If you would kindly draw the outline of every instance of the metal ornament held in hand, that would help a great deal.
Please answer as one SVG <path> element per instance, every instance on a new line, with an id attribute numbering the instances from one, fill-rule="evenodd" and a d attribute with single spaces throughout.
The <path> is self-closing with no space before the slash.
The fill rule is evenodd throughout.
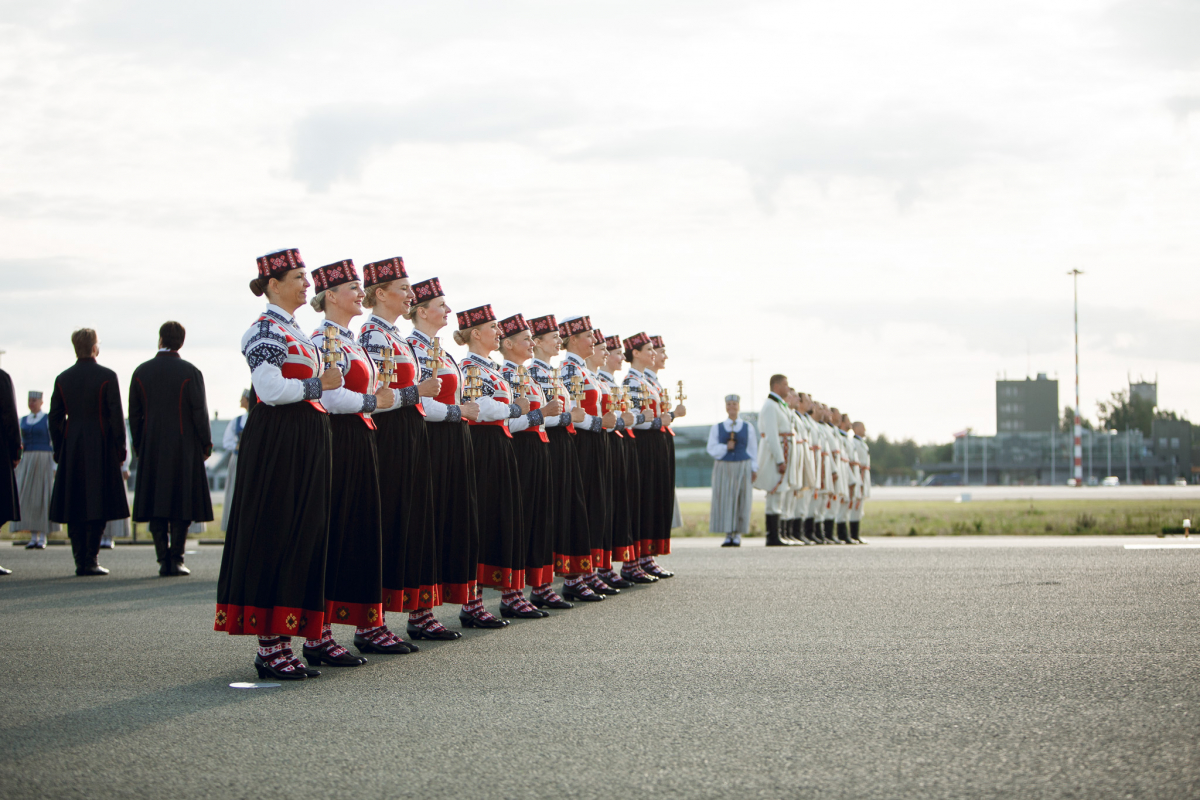
<path id="1" fill-rule="evenodd" d="M 425 359 L 426 366 L 430 368 L 433 377 L 438 377 L 443 353 L 439 337 L 432 337 L 432 341 L 427 349 L 428 355 Z"/>
<path id="2" fill-rule="evenodd" d="M 477 365 L 471 364 L 467 364 L 465 371 L 465 377 L 463 389 L 463 396 L 469 401 L 475 401 L 482 397 L 482 378 L 480 369 Z"/>
<path id="3" fill-rule="evenodd" d="M 677 382 L 677 401 L 679 405 L 683 405 L 687 397 L 684 392 L 683 381 L 681 380 Z"/>
<path id="4" fill-rule="evenodd" d="M 390 387 L 395 380 L 396 370 L 395 349 L 391 347 L 384 347 L 382 350 L 382 365 L 379 376 L 382 387 Z"/>
<path id="5" fill-rule="evenodd" d="M 322 345 L 323 355 L 323 360 L 326 370 L 332 367 L 340 360 L 341 346 L 338 329 L 335 325 L 329 324 L 324 327 L 324 337 Z"/>
<path id="6" fill-rule="evenodd" d="M 523 397 L 530 398 L 533 396 L 532 379 L 526 367 L 522 366 L 518 366 L 517 371 L 518 380 L 517 381 L 517 389 Z"/>
<path id="7" fill-rule="evenodd" d="M 571 398 L 576 404 L 583 400 L 584 396 L 582 376 L 577 373 L 570 378 L 570 392 Z"/>

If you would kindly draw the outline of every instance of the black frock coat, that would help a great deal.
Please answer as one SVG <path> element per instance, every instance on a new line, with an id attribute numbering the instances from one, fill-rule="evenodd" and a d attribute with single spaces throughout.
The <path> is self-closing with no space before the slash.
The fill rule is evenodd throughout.
<path id="1" fill-rule="evenodd" d="M 121 472 L 126 456 L 125 425 L 116 373 L 96 363 L 93 357 L 82 358 L 56 378 L 48 418 L 54 456 L 57 465 L 49 513 L 50 520 L 68 525 L 123 519 L 130 516 L 125 487 Z"/>
<path id="2" fill-rule="evenodd" d="M 21 458 L 22 448 L 17 410 L 13 386 L 10 376 L 4 371 L 0 369 L 0 457 L 5 461 L 0 468 L 0 524 L 6 522 L 20 519 L 20 513 L 17 488 L 15 480 L 14 463 Z"/>
<path id="3" fill-rule="evenodd" d="M 214 517 L 204 461 L 212 450 L 211 430 L 208 416 L 203 376 L 199 369 L 173 351 L 162 351 L 134 371 L 129 390 L 129 420 L 131 445 L 137 458 L 133 520 L 145 523 L 154 518 L 189 521 L 211 521 Z"/>

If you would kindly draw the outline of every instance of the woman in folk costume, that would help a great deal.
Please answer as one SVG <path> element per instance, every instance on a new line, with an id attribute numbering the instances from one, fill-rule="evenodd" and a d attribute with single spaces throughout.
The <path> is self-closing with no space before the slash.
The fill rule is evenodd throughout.
<path id="1" fill-rule="evenodd" d="M 60 525 L 49 521 L 49 504 L 53 485 L 55 468 L 47 415 L 42 409 L 44 401 L 42 391 L 30 391 L 28 395 L 28 406 L 30 413 L 19 420 L 19 427 L 23 453 L 15 474 L 19 492 L 21 519 L 10 523 L 10 532 L 28 531 L 30 535 L 25 549 L 45 549 L 47 534 L 60 531 Z"/>
<path id="2" fill-rule="evenodd" d="M 382 414 L 378 410 L 374 416 L 380 471 L 383 542 L 383 611 L 409 611 L 408 630 L 413 639 L 453 640 L 461 637 L 460 632 L 447 630 L 435 617 L 432 610 L 443 603 L 441 575 L 442 557 L 433 510 L 432 462 L 423 401 L 437 396 L 441 385 L 436 375 L 420 380 L 421 369 L 412 349 L 394 322 L 410 308 L 414 295 L 402 258 L 397 257 L 364 265 L 365 305 L 374 311 L 362 327 L 358 341 L 380 370 L 385 366 L 385 351 L 390 348 L 393 374 L 390 386 L 398 392 L 400 402 Z M 363 652 L 392 646 L 368 638 L 355 644 Z"/>
<path id="3" fill-rule="evenodd" d="M 574 440 L 578 457 L 590 530 L 592 563 L 594 571 L 585 580 L 595 592 L 602 594 L 620 594 L 620 588 L 608 584 L 600 575 L 600 570 L 611 570 L 611 537 L 612 509 L 610 503 L 610 466 L 607 430 L 616 428 L 617 417 L 614 412 L 603 413 L 600 408 L 602 387 L 585 362 L 594 355 L 596 348 L 590 318 L 586 316 L 573 316 L 559 323 L 559 332 L 566 354 L 560 366 L 560 375 L 564 384 L 586 414 L 583 421 L 575 425 L 576 435 Z"/>
<path id="4" fill-rule="evenodd" d="M 524 595 L 525 539 L 519 470 L 511 443 L 510 420 L 534 421 L 522 415 L 530 415 L 530 403 L 524 398 L 513 399 L 511 388 L 489 355 L 499 347 L 500 329 L 490 304 L 457 313 L 458 327 L 454 335 L 455 344 L 467 346 L 470 352 L 463 360 L 464 390 L 479 406 L 478 419 L 470 423 L 475 466 L 480 545 L 477 586 L 498 589 L 502 594 L 502 603 L 514 610 L 532 609 Z M 463 627 L 475 627 L 478 620 L 488 622 L 496 618 L 482 608 L 481 589 L 477 589 L 475 602 L 464 607 L 459 616 Z"/>
<path id="5" fill-rule="evenodd" d="M 658 551 L 643 559 L 642 566 L 647 572 L 661 578 L 672 577 L 674 573 L 659 566 L 654 559 L 654 555 L 665 555 L 670 553 L 670 530 L 682 526 L 682 520 L 675 488 L 676 475 L 674 433 L 670 426 L 673 419 L 686 416 L 686 407 L 679 402 L 672 410 L 668 410 L 663 423 L 661 442 L 666 452 L 668 471 L 668 495 L 661 500 L 664 504 L 664 513 L 668 521 L 665 533 L 665 542 L 658 547 Z M 665 369 L 668 358 L 663 338 L 657 335 L 650 337 L 655 356 L 654 365 L 646 370 L 646 376 L 656 388 L 660 396 L 663 410 L 671 409 L 670 392 L 664 388 L 658 377 L 658 373 Z"/>
<path id="6" fill-rule="evenodd" d="M 10 376 L 4 371 L 0 369 L 0 443 L 3 447 L 4 466 L 0 466 L 0 524 L 17 520 L 21 515 L 18 488 L 14 471 L 16 465 L 22 457 L 22 438 L 13 385 Z M 0 575 L 12 574 L 10 570 L 0 566 Z"/>
<path id="7" fill-rule="evenodd" d="M 597 565 L 599 576 L 607 585 L 619 589 L 632 587 L 635 583 L 620 577 L 613 567 L 613 562 L 625 560 L 618 557 L 616 539 L 618 525 L 628 530 L 627 488 L 623 485 L 626 479 L 626 473 L 623 444 L 626 428 L 633 423 L 633 415 L 620 412 L 615 395 L 616 381 L 606 370 L 608 355 L 605 336 L 597 327 L 592 330 L 594 345 L 593 354 L 585 360 L 586 364 L 599 388 L 598 413 L 603 415 L 614 414 L 615 425 L 604 430 L 608 457 L 607 488 L 607 506 L 609 510 L 604 538 L 606 555 L 604 563 Z M 622 534 L 623 540 L 628 536 L 627 532 Z"/>
<path id="8" fill-rule="evenodd" d="M 379 387 L 374 363 L 357 342 L 349 326 L 352 319 L 362 313 L 363 292 L 357 271 L 349 259 L 314 269 L 312 277 L 316 292 L 309 304 L 325 317 L 310 338 L 325 362 L 341 370 L 344 386 L 324 393 L 322 403 L 329 413 L 332 436 L 332 473 L 329 509 L 330 520 L 325 575 L 325 621 L 319 635 L 308 635 L 302 652 L 312 666 L 359 666 L 367 662 L 339 645 L 332 636 L 332 623 L 354 626 L 356 640 L 377 630 L 383 623 L 379 472 L 373 411 L 391 407 L 399 401 L 398 393 L 389 387 Z"/>
<path id="9" fill-rule="evenodd" d="M 436 376 L 441 382 L 437 396 L 422 398 L 430 450 L 431 476 L 433 487 L 432 508 L 435 546 L 438 551 L 443 602 L 461 604 L 474 610 L 482 610 L 482 603 L 476 599 L 479 552 L 479 532 L 474 455 L 468 423 L 479 418 L 479 405 L 473 401 L 462 402 L 463 374 L 457 362 L 441 345 L 438 333 L 447 323 L 451 310 L 446 301 L 439 279 L 435 277 L 412 285 L 415 302 L 403 316 L 415 325 L 407 339 L 421 367 L 420 381 Z M 484 611 L 475 615 L 476 627 L 502 627 L 508 624 Z"/>
<path id="10" fill-rule="evenodd" d="M 663 426 L 670 420 L 670 412 L 665 411 L 660 393 L 655 385 L 646 374 L 647 369 L 653 369 L 656 355 L 650 339 L 645 333 L 639 333 L 624 340 L 626 360 L 630 365 L 624 381 L 637 419 L 634 427 L 639 469 L 641 479 L 639 549 L 636 572 L 626 561 L 621 576 L 633 581 L 638 573 L 652 575 L 653 556 L 669 550 L 670 512 L 670 498 L 673 492 L 670 477 L 667 449 L 661 438 Z"/>
<path id="11" fill-rule="evenodd" d="M 601 601 L 605 596 L 592 590 L 584 579 L 593 571 L 591 528 L 578 455 L 574 442 L 575 424 L 585 422 L 586 414 L 571 401 L 558 370 L 550 366 L 550 360 L 560 352 L 562 342 L 557 321 L 553 315 L 546 315 L 529 320 L 533 337 L 534 357 L 529 368 L 530 375 L 548 399 L 557 399 L 564 410 L 558 417 L 547 417 L 545 422 L 552 460 L 553 501 L 556 535 L 554 550 L 555 573 L 564 577 L 564 595 L 585 602 Z M 539 604 L 539 597 L 535 592 L 534 603 Z"/>
<path id="12" fill-rule="evenodd" d="M 343 386 L 340 369 L 323 369 L 320 351 L 297 325 L 293 313 L 306 301 L 309 282 L 299 251 L 290 248 L 258 258 L 258 277 L 249 285 L 255 296 L 267 296 L 268 306 L 242 337 L 242 353 L 250 367 L 253 391 L 251 408 L 241 442 L 235 492 L 218 581 L 215 629 L 234 635 L 257 635 L 259 648 L 254 664 L 260 677 L 292 680 L 318 676 L 320 672 L 304 666 L 291 651 L 291 637 L 319 638 L 325 622 L 325 568 L 331 483 L 331 426 L 321 396 Z"/>
<path id="13" fill-rule="evenodd" d="M 539 607 L 568 608 L 573 607 L 553 591 L 555 518 L 553 504 L 552 458 L 544 421 L 546 417 L 557 417 L 563 408 L 557 399 L 547 401 L 540 387 L 521 365 L 533 356 L 533 344 L 529 326 L 520 313 L 500 321 L 500 350 L 504 357 L 500 373 L 513 389 L 514 395 L 528 400 L 531 408 L 527 415 L 510 423 L 510 430 L 513 434 L 512 446 L 519 470 L 525 541 L 525 582 L 533 588 L 532 595 Z M 549 616 L 548 612 L 538 610 L 522 595 L 516 603 L 501 603 L 501 616 L 529 618 Z"/>
<path id="14" fill-rule="evenodd" d="M 639 555 L 638 543 L 640 526 L 640 475 L 633 427 L 636 423 L 636 417 L 624 407 L 622 384 L 615 376 L 625 361 L 619 336 L 607 336 L 597 348 L 603 355 L 603 363 L 595 373 L 605 393 L 602 407 L 606 412 L 612 410 L 620 414 L 617 428 L 610 432 L 610 460 L 612 477 L 610 503 L 612 510 L 612 560 L 631 567 L 631 577 L 622 577 L 611 568 L 602 574 L 605 582 L 622 589 L 637 583 L 654 583 L 657 579 L 642 572 L 637 566 Z"/>
<path id="15" fill-rule="evenodd" d="M 226 469 L 226 479 L 222 516 L 220 528 L 223 533 L 227 530 L 236 476 L 238 450 L 247 419 L 248 414 L 244 413 L 234 418 L 226 427 L 222 439 L 222 445 L 224 450 L 229 453 Z M 240 403 L 242 409 L 248 412 L 250 401 L 250 391 L 244 389 Z"/>

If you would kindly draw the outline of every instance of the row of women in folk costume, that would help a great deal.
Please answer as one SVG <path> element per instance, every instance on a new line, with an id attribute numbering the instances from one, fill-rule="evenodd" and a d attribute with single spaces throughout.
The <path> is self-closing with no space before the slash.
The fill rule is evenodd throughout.
<path id="1" fill-rule="evenodd" d="M 511 618 L 541 618 L 579 602 L 597 602 L 634 585 L 672 576 L 654 558 L 668 553 L 675 504 L 672 420 L 687 413 L 659 384 L 656 372 L 667 360 L 662 340 L 640 333 L 622 341 L 594 330 L 588 317 L 496 317 L 489 305 L 458 313 L 454 341 L 471 351 L 460 363 L 443 349 L 438 335 L 452 314 L 439 278 L 411 283 L 401 257 L 366 264 L 361 277 L 348 259 L 309 272 L 296 249 L 261 256 L 251 290 L 269 302 L 240 343 L 252 375 L 251 408 L 243 430 L 219 582 L 215 630 L 259 637 L 255 666 L 261 678 L 295 680 L 316 677 L 318 666 L 359 666 L 370 653 L 409 653 L 419 648 L 387 628 L 386 612 L 408 612 L 409 639 L 457 640 L 433 613 L 443 603 L 461 604 L 461 627 L 500 628 Z M 292 313 L 307 301 L 310 284 L 317 292 L 309 303 L 326 318 L 312 335 L 299 329 Z M 333 624 L 353 626 L 354 655 L 333 638 Z M 501 591 L 500 619 L 483 607 L 483 587 Z M 303 663 L 292 651 L 291 637 L 303 637 Z M 368 312 L 356 335 L 350 322 Z M 401 317 L 413 325 L 406 335 L 397 326 Z M 621 382 L 614 375 L 623 363 L 629 368 Z M 557 576 L 564 580 L 561 595 L 552 585 Z"/>
<path id="2" fill-rule="evenodd" d="M 864 502 L 871 492 L 870 459 L 863 422 L 851 423 L 850 417 L 789 386 L 785 375 L 774 375 L 771 380 L 771 390 L 759 416 L 760 435 L 759 464 L 755 487 L 767 491 L 766 525 L 768 546 L 807 544 L 863 544 L 859 534 Z"/>

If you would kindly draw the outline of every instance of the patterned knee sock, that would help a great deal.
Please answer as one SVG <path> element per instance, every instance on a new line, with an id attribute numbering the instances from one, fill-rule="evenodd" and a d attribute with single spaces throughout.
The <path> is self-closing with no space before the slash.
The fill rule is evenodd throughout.
<path id="1" fill-rule="evenodd" d="M 532 594 L 540 599 L 550 602 L 561 602 L 562 598 L 553 589 L 552 584 L 546 583 L 533 589 Z"/>
<path id="2" fill-rule="evenodd" d="M 304 646 L 311 649 L 322 647 L 328 642 L 332 641 L 332 627 L 329 622 L 323 625 L 320 638 L 316 639 L 306 639 Z"/>
<path id="3" fill-rule="evenodd" d="M 269 667 L 281 672 L 291 672 L 296 670 L 300 665 L 290 649 L 291 637 L 267 637 L 259 636 L 258 641 L 258 654 Z"/>

